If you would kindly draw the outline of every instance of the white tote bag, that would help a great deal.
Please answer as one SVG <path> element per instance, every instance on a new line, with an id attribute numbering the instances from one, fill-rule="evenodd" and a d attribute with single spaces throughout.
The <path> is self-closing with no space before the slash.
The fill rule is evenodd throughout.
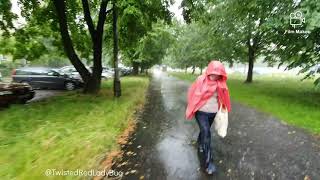
<path id="1" fill-rule="evenodd" d="M 217 133 L 217 134 L 223 138 L 225 137 L 227 133 L 228 123 L 228 111 L 220 106 L 220 107 L 215 117 L 214 122 L 214 126 Z"/>

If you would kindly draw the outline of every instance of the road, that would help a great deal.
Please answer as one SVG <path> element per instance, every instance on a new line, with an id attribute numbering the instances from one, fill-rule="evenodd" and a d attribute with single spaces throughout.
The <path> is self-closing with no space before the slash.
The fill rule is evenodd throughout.
<path id="1" fill-rule="evenodd" d="M 154 74 L 147 95 L 147 102 L 145 106 L 144 111 L 139 114 L 138 121 L 137 130 L 129 140 L 129 143 L 123 147 L 124 154 L 123 158 L 115 163 L 112 170 L 121 171 L 125 174 L 121 179 L 180 180 L 202 180 L 211 179 L 226 180 L 271 179 L 287 180 L 320 179 L 320 142 L 314 137 L 301 129 L 289 126 L 275 118 L 233 101 L 232 106 L 233 110 L 229 115 L 229 127 L 227 136 L 223 139 L 219 137 L 214 132 L 212 142 L 213 146 L 214 162 L 217 166 L 217 172 L 212 176 L 208 176 L 200 169 L 199 156 L 195 143 L 199 130 L 194 120 L 188 121 L 184 119 L 184 114 L 186 106 L 186 94 L 190 83 L 173 78 L 163 73 L 161 74 Z"/>

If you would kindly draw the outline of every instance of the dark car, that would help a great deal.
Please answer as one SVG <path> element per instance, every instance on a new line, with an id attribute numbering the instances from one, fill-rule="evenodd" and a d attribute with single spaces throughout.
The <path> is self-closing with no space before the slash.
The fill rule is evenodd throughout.
<path id="1" fill-rule="evenodd" d="M 19 83 L 6 83 L 0 82 L 0 107 L 7 106 L 12 103 L 24 103 L 33 98 L 35 94 L 35 93 L 31 86 L 27 84 Z"/>
<path id="2" fill-rule="evenodd" d="M 58 72 L 57 71 L 50 68 L 38 67 L 24 67 L 26 68 L 22 68 L 14 70 L 12 74 L 12 78 L 14 82 L 26 83 L 37 89 L 60 89 L 73 90 L 77 88 L 79 88 L 83 86 L 83 82 L 78 79 L 73 78 L 67 75 L 63 75 Z"/>
<path id="3" fill-rule="evenodd" d="M 133 73 L 133 69 L 131 68 L 119 68 L 122 76 L 124 76 L 131 75 Z"/>
<path id="4" fill-rule="evenodd" d="M 61 68 L 57 71 L 61 74 L 64 74 L 76 79 L 78 79 L 82 81 L 83 81 L 80 75 L 77 71 L 73 66 L 66 66 Z M 113 73 L 108 71 L 104 68 L 103 69 L 103 70 L 101 74 L 101 78 L 105 80 L 106 80 L 113 77 Z M 92 72 L 92 67 L 89 68 L 87 67 L 90 72 Z"/>

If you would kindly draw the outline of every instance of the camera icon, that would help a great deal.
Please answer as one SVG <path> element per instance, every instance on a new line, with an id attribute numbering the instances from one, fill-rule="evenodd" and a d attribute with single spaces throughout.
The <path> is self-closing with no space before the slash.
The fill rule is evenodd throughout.
<path id="1" fill-rule="evenodd" d="M 299 26 L 302 26 L 303 23 L 305 23 L 305 18 L 302 12 L 301 11 L 297 11 L 295 12 L 290 14 L 290 25 L 294 27 L 292 28 L 295 28 Z"/>

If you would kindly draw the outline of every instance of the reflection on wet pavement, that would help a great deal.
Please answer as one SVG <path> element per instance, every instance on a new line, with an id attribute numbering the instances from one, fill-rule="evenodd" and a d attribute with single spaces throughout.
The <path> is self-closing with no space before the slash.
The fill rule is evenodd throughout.
<path id="1" fill-rule="evenodd" d="M 278 179 L 282 180 L 289 179 L 302 179 L 306 178 L 315 179 L 320 179 L 320 144 L 316 139 L 299 129 L 288 126 L 269 116 L 237 103 L 232 103 L 233 110 L 229 115 L 229 119 L 230 123 L 227 138 L 221 139 L 213 132 L 213 143 L 214 161 L 219 171 L 212 176 L 208 176 L 200 169 L 199 158 L 196 147 L 193 143 L 196 139 L 199 131 L 195 121 L 189 121 L 185 120 L 184 115 L 186 104 L 186 94 L 190 83 L 171 77 L 164 73 L 158 73 L 153 75 L 147 96 L 147 102 L 143 111 L 138 118 L 138 125 L 136 133 L 132 136 L 129 143 L 123 147 L 125 154 L 122 160 L 116 163 L 116 165 L 112 168 L 125 174 L 121 179 L 141 179 L 162 180 L 166 179 L 170 180 L 181 179 L 185 180 L 190 179 L 241 179 L 245 180 L 252 179 Z"/>

